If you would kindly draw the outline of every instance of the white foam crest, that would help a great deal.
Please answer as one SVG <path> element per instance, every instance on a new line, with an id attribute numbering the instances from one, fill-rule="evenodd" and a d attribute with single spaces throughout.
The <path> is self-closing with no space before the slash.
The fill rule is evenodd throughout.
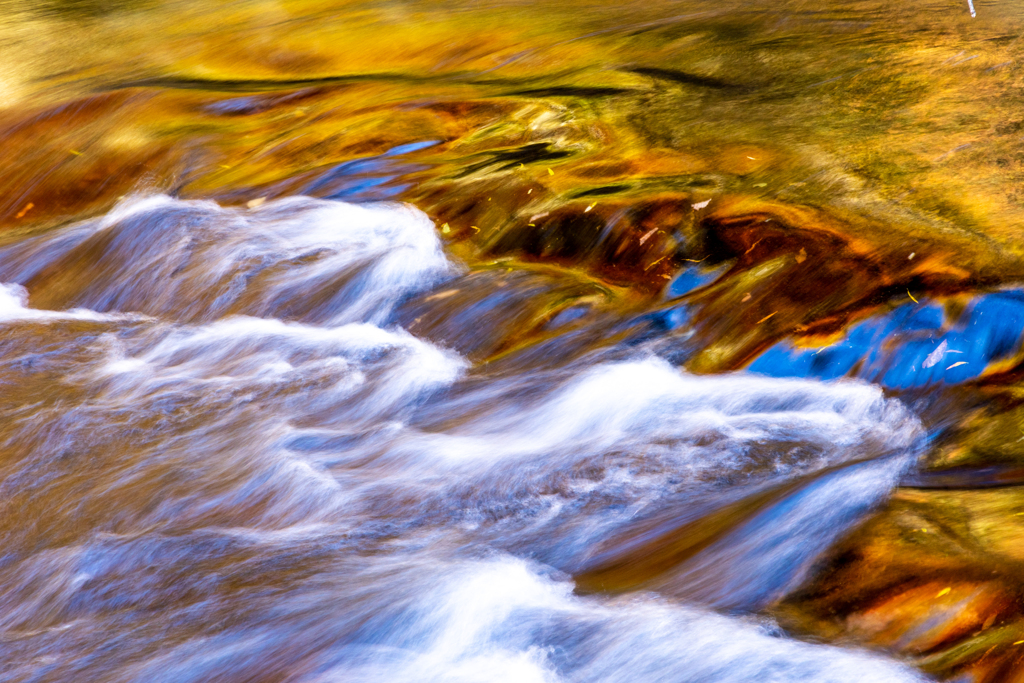
<path id="1" fill-rule="evenodd" d="M 574 452 L 586 455 L 643 442 L 683 439 L 712 430 L 735 445 L 766 439 L 805 439 L 839 452 L 873 434 L 894 448 L 907 448 L 920 432 L 917 420 L 896 401 L 885 399 L 878 387 L 853 381 L 827 383 L 810 380 L 773 379 L 743 374 L 701 377 L 685 374 L 659 358 L 597 365 L 533 408 L 512 414 L 491 416 L 452 435 L 425 436 L 428 452 L 451 463 L 534 457 L 559 452 Z"/>
<path id="2" fill-rule="evenodd" d="M 27 290 L 19 284 L 7 283 L 0 283 L 0 323 L 18 321 L 84 320 L 93 321 L 103 321 L 116 320 L 124 317 L 106 315 L 83 309 L 76 309 L 69 311 L 53 311 L 29 308 L 28 303 L 29 295 Z"/>
<path id="3" fill-rule="evenodd" d="M 100 230 L 118 230 L 124 236 L 122 249 L 133 251 L 111 287 L 122 289 L 141 288 L 147 292 L 146 305 L 158 310 L 178 310 L 182 297 L 195 297 L 196 292 L 184 291 L 185 285 L 216 294 L 206 318 L 231 310 L 246 313 L 279 317 L 277 308 L 299 305 L 326 286 L 331 292 L 324 303 L 326 316 L 335 324 L 360 321 L 383 323 L 396 302 L 407 294 L 428 288 L 456 270 L 446 258 L 435 230 L 427 216 L 411 206 L 399 204 L 360 205 L 298 197 L 269 202 L 254 210 L 225 208 L 208 201 L 187 201 L 161 196 L 128 199 L 102 220 Z M 159 238 L 147 239 L 156 220 Z M 114 295 L 115 300 L 139 300 L 125 295 Z M 332 282 L 343 274 L 348 284 Z M 253 285 L 253 275 L 263 280 Z"/>
<path id="4" fill-rule="evenodd" d="M 446 258 L 434 226 L 424 213 L 410 206 L 396 203 L 365 205 L 298 197 L 269 202 L 253 210 L 220 206 L 211 201 L 181 200 L 158 194 L 126 198 L 106 215 L 40 236 L 4 251 L 3 279 L 26 282 L 48 293 L 56 308 L 79 306 L 103 312 L 136 312 L 186 322 L 209 321 L 235 313 L 322 323 L 385 322 L 398 302 L 455 274 L 457 268 Z M 60 280 L 70 267 L 80 274 L 74 283 Z"/>
<path id="5" fill-rule="evenodd" d="M 130 358 L 116 339 L 105 339 L 110 348 L 109 361 L 97 371 L 115 391 L 143 395 L 174 385 L 186 384 L 291 382 L 316 372 L 333 382 L 332 390 L 315 392 L 320 399 L 343 398 L 366 383 L 366 372 L 374 368 L 381 372 L 370 388 L 371 393 L 360 402 L 367 412 L 381 414 L 425 392 L 450 385 L 462 375 L 468 364 L 462 357 L 417 338 L 399 328 L 387 330 L 365 323 L 352 323 L 336 327 L 321 327 L 277 320 L 237 316 L 205 325 L 175 327 L 151 348 Z"/>
<path id="6" fill-rule="evenodd" d="M 776 682 L 851 683 L 916 682 L 928 680 L 911 668 L 864 651 L 800 642 L 777 636 L 767 624 L 732 618 L 643 596 L 617 601 L 573 596 L 570 582 L 545 577 L 521 559 L 502 558 L 448 568 L 443 586 L 424 600 L 398 631 L 367 652 L 315 679 L 316 683 L 389 680 L 500 682 L 517 680 L 578 682 L 625 680 L 734 683 Z"/>
<path id="7" fill-rule="evenodd" d="M 313 269 L 322 273 L 336 271 L 345 266 L 371 260 L 373 264 L 367 267 L 360 297 L 332 318 L 335 323 L 362 320 L 377 322 L 384 320 L 393 300 L 405 293 L 426 288 L 455 269 L 445 257 L 434 227 L 425 214 L 410 205 L 393 203 L 357 204 L 292 197 L 263 205 L 247 215 L 293 253 L 302 253 L 314 248 L 335 248 L 338 252 Z"/>
<path id="8" fill-rule="evenodd" d="M 93 231 L 99 231 L 106 230 L 124 220 L 156 210 L 164 208 L 173 208 L 186 204 L 196 207 L 202 207 L 212 211 L 219 210 L 219 206 L 216 202 L 208 200 L 181 200 L 162 194 L 131 194 L 122 199 L 108 212 L 96 222 L 87 222 Z"/>

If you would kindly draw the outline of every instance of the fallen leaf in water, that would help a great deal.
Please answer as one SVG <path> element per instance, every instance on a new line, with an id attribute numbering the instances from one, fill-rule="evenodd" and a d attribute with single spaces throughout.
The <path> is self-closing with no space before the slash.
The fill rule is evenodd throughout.
<path id="1" fill-rule="evenodd" d="M 30 202 L 16 215 L 16 219 L 20 219 L 24 217 L 27 213 L 30 210 L 34 207 L 34 203 Z"/>
<path id="2" fill-rule="evenodd" d="M 917 299 L 910 293 L 909 288 L 908 291 L 908 295 L 911 299 L 913 301 L 916 303 L 919 303 Z"/>
<path id="3" fill-rule="evenodd" d="M 547 171 L 549 175 L 554 175 L 554 173 L 552 169 L 550 168 L 548 168 Z"/>
<path id="4" fill-rule="evenodd" d="M 696 203 L 692 205 L 693 210 L 698 210 L 702 209 L 706 207 L 710 204 L 711 199 L 709 199 L 702 202 Z"/>
<path id="5" fill-rule="evenodd" d="M 951 587 L 947 587 L 941 590 L 940 590 L 936 596 L 937 597 L 941 597 L 951 592 Z"/>
<path id="6" fill-rule="evenodd" d="M 443 292 L 437 293 L 425 298 L 424 301 L 427 302 L 446 299 L 458 293 L 459 289 L 451 289 Z"/>
<path id="7" fill-rule="evenodd" d="M 805 248 L 801 248 L 799 252 L 795 258 L 796 258 L 797 263 L 803 263 L 807 258 L 807 254 Z"/>
<path id="8" fill-rule="evenodd" d="M 643 245 L 659 228 L 653 228 L 649 231 L 640 238 L 639 244 Z"/>
<path id="9" fill-rule="evenodd" d="M 741 300 L 741 302 L 745 302 L 750 300 L 752 297 L 751 293 L 747 292 Z"/>
<path id="10" fill-rule="evenodd" d="M 666 258 L 666 256 L 662 256 L 648 265 L 645 269 L 646 270 L 644 271 L 649 270 L 655 266 L 657 264 Z"/>
<path id="11" fill-rule="evenodd" d="M 450 231 L 450 227 L 448 223 L 444 223 L 441 230 L 443 234 L 448 234 Z"/>
<path id="12" fill-rule="evenodd" d="M 947 343 L 944 339 L 926 358 L 922 364 L 922 368 L 929 368 L 935 365 L 943 359 L 948 347 Z"/>
<path id="13" fill-rule="evenodd" d="M 248 201 L 246 205 L 250 209 L 254 209 L 260 206 L 265 203 L 267 197 L 261 197 Z"/>
<path id="14" fill-rule="evenodd" d="M 948 370 L 962 365 L 966 365 L 968 363 L 965 361 L 960 361 L 949 366 L 945 369 Z"/>
<path id="15" fill-rule="evenodd" d="M 757 322 L 758 325 L 766 321 L 772 317 L 777 314 L 778 310 L 766 316 Z"/>

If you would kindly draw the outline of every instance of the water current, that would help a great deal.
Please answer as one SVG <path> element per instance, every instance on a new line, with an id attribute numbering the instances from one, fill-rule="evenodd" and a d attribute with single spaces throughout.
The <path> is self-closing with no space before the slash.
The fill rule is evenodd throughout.
<path id="1" fill-rule="evenodd" d="M 0 683 L 741 682 L 1024 682 L 1024 28 L 1020 0 L 643 0 L 449 0 L 231 0 L 0 0 Z"/>
<path id="2" fill-rule="evenodd" d="M 543 363 L 475 364 L 456 351 L 414 336 L 399 324 L 404 308 L 443 298 L 469 274 L 443 251 L 434 224 L 411 206 L 287 198 L 249 209 L 151 195 L 128 199 L 100 218 L 7 245 L 0 254 L 3 402 L 3 497 L 0 620 L 7 681 L 596 681 L 600 680 L 843 681 L 918 680 L 921 674 L 876 654 L 792 640 L 755 610 L 796 586 L 827 546 L 884 499 L 919 454 L 923 428 L 908 408 L 865 382 L 767 378 L 744 373 L 695 377 L 670 365 L 641 339 Z M 620 593 L 639 574 L 656 577 L 640 592 Z M 711 531 L 682 533 L 685 542 L 662 540 L 701 523 Z M 72 288 L 65 274 L 72 268 L 85 269 Z"/>

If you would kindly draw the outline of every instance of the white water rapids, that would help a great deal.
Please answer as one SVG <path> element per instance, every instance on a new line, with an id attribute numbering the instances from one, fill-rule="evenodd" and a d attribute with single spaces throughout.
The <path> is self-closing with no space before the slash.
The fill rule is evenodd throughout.
<path id="1" fill-rule="evenodd" d="M 103 218 L 0 246 L 0 543 L 0 681 L 200 682 L 513 681 L 871 682 L 923 680 L 920 672 L 877 653 L 798 641 L 779 632 L 757 609 L 798 586 L 819 556 L 886 496 L 916 457 L 922 428 L 910 412 L 869 384 L 766 378 L 742 373 L 699 377 L 685 374 L 638 343 L 539 368 L 493 369 L 406 332 L 395 315 L 406 302 L 464 278 L 467 270 L 446 258 L 431 221 L 411 207 L 287 199 L 249 210 L 157 197 L 130 199 Z M 803 476 L 807 482 L 754 511 L 645 590 L 616 594 L 576 592 L 572 577 L 598 559 L 634 522 L 671 511 L 672 524 L 696 519 L 724 502 Z"/>

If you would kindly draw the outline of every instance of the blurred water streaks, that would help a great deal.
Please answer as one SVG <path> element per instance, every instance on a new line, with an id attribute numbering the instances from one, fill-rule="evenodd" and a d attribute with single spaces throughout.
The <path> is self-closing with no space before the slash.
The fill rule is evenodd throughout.
<path id="1" fill-rule="evenodd" d="M 0 583 L 0 671 L 11 680 L 500 680 L 606 680 L 624 675 L 687 680 L 915 680 L 899 657 L 942 679 L 1016 681 L 1022 622 L 1019 493 L 1024 480 L 1024 319 L 1022 6 L 1015 2 L 740 0 L 671 2 L 389 1 L 0 0 L 0 491 Z"/>

